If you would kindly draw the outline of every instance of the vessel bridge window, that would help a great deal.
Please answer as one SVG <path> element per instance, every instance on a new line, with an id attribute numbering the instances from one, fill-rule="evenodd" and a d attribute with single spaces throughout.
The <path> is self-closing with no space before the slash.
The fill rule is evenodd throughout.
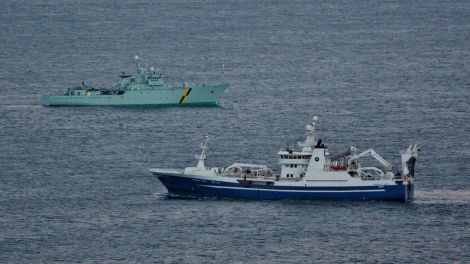
<path id="1" fill-rule="evenodd" d="M 281 159 L 310 159 L 311 155 L 280 155 Z"/>

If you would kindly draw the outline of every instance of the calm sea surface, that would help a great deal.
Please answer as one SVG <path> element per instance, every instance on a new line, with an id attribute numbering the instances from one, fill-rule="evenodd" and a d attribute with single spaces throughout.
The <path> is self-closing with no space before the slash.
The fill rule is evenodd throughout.
<path id="1" fill-rule="evenodd" d="M 268 263 L 300 262 L 325 263 L 470 263 L 470 1 L 211 1 L 47 1 L 3 0 L 0 5 L 0 263 L 63 262 Z M 397 167 L 399 160 L 398 151 L 418 142 L 422 147 L 416 170 L 416 198 L 413 203 L 359 202 L 200 200 L 166 199 L 166 189 L 147 170 L 152 167 L 182 167 L 195 164 L 202 135 L 208 131 L 212 135 L 207 164 L 211 166 L 227 166 L 234 162 L 256 162 L 277 168 L 277 150 L 304 138 L 304 125 L 314 115 L 319 115 L 318 133 L 332 153 L 342 151 L 352 145 L 362 150 L 372 147 Z M 218 107 L 72 107 L 48 108 L 40 106 L 40 94 L 62 93 L 69 87 L 85 82 L 97 86 L 110 86 L 116 82 L 121 71 L 134 71 L 133 55 L 141 55 L 147 63 L 161 69 L 169 82 L 215 82 L 223 77 L 221 64 L 225 64 L 225 77 L 231 84 Z"/>

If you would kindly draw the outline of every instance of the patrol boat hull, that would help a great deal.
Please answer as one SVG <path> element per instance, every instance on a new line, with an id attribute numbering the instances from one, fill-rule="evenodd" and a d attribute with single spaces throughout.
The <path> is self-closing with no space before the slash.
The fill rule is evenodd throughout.
<path id="1" fill-rule="evenodd" d="M 150 105 L 218 105 L 221 97 L 225 90 L 228 88 L 229 84 L 224 83 L 212 84 L 200 85 L 192 87 L 174 87 L 162 89 L 127 91 L 121 94 L 102 95 L 102 94 L 82 92 L 80 95 L 76 94 L 70 95 L 51 96 L 47 95 L 42 96 L 42 104 L 45 106 L 127 106 Z"/>
<path id="2" fill-rule="evenodd" d="M 170 196 L 197 198 L 225 198 L 255 200 L 281 200 L 285 199 L 294 200 L 375 200 L 408 202 L 413 200 L 414 192 L 414 184 L 369 185 L 357 186 L 295 186 L 269 185 L 246 181 L 246 183 L 242 183 L 218 179 L 202 178 L 190 175 L 183 175 L 153 172 L 167 189 Z"/>
<path id="3" fill-rule="evenodd" d="M 136 56 L 136 63 L 137 73 L 134 75 L 123 72 L 120 76 L 120 81 L 112 87 L 108 88 L 96 88 L 86 85 L 84 81 L 80 86 L 69 88 L 65 94 L 61 95 L 46 95 L 42 96 L 42 104 L 45 106 L 124 106 L 147 105 L 217 105 L 222 95 L 229 85 L 228 83 L 224 82 L 212 84 L 185 82 L 180 86 L 173 85 L 165 82 L 162 73 L 157 69 L 147 66 Z"/>

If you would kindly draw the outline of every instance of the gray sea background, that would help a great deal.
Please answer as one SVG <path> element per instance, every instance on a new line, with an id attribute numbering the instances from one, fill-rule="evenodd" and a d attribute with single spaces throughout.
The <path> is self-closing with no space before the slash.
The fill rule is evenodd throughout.
<path id="1" fill-rule="evenodd" d="M 94 262 L 99 263 L 428 263 L 470 263 L 470 1 L 285 1 L 227 1 L 219 0 L 197 1 L 76 1 L 2 0 L 0 7 L 0 263 Z M 166 189 L 147 170 L 153 167 L 183 167 L 195 164 L 201 139 L 206 132 L 212 135 L 206 165 L 227 166 L 234 162 L 254 162 L 277 168 L 277 151 L 304 138 L 304 127 L 313 115 L 319 116 L 318 134 L 333 154 L 354 146 L 363 150 L 371 147 L 398 168 L 400 150 L 417 142 L 422 148 L 416 167 L 415 201 L 411 203 L 368 202 L 195 200 L 165 198 Z M 146 63 L 162 70 L 168 82 L 215 82 L 225 77 L 231 84 L 218 107 L 44 107 L 39 103 L 41 94 L 59 94 L 83 81 L 96 86 L 110 86 L 117 82 L 119 72 L 134 72 L 134 55 L 142 56 Z"/>

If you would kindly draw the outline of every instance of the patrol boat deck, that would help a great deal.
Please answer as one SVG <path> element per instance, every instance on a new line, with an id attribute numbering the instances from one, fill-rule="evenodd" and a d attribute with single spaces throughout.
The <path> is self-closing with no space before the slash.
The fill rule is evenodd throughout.
<path id="1" fill-rule="evenodd" d="M 209 168 L 204 165 L 209 138 L 206 136 L 202 145 L 202 152 L 196 167 L 188 167 L 184 169 L 149 169 L 166 187 L 170 195 L 189 197 L 223 197 L 245 199 L 264 199 L 268 200 L 289 199 L 378 200 L 412 201 L 414 193 L 414 166 L 419 150 L 417 145 L 410 146 L 405 150 L 401 151 L 401 172 L 392 173 L 392 165 L 381 157 L 372 148 L 360 153 L 353 146 L 346 152 L 331 156 L 325 145 L 319 139 L 315 145 L 315 128 L 318 118 L 314 117 L 311 123 L 306 126 L 306 141 L 299 143 L 299 149 L 290 148 L 278 152 L 281 171 L 279 175 L 265 165 L 236 163 L 226 168 L 220 167 Z M 379 162 L 383 168 L 364 166 L 360 164 L 359 159 L 370 155 Z"/>
<path id="2" fill-rule="evenodd" d="M 64 95 L 42 95 L 42 104 L 45 106 L 94 106 L 98 105 L 102 106 L 115 105 L 215 105 L 219 104 L 220 97 L 229 86 L 226 82 L 211 84 L 201 84 L 186 82 L 179 86 L 174 86 L 164 82 L 162 73 L 152 67 L 148 69 L 136 55 L 137 76 L 123 73 L 120 75 L 121 81 L 113 87 L 108 89 L 99 89 L 91 87 L 82 82 L 82 85 L 73 88 L 69 88 Z"/>

